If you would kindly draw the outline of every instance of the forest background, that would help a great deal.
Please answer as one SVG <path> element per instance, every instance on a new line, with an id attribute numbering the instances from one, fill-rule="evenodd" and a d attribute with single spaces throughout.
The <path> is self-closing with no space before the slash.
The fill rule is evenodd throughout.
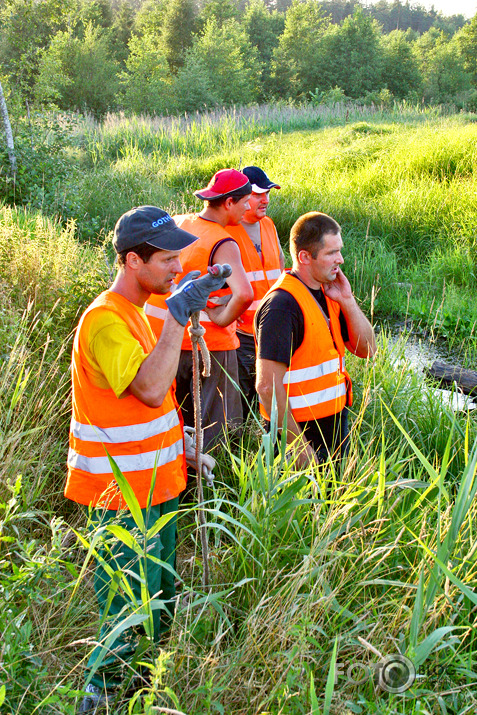
<path id="1" fill-rule="evenodd" d="M 2 0 L 0 7 L 0 76 L 9 102 L 90 112 L 97 117 L 110 110 L 138 114 L 172 114 L 257 102 L 303 100 L 317 103 L 342 98 L 363 99 L 370 103 L 405 99 L 414 103 L 454 103 L 458 108 L 473 109 L 477 106 L 477 18 L 468 21 L 461 15 L 448 16 L 410 3 L 380 1 L 369 7 L 356 1 L 270 0 L 239 1 L 229 0 L 144 0 Z"/>

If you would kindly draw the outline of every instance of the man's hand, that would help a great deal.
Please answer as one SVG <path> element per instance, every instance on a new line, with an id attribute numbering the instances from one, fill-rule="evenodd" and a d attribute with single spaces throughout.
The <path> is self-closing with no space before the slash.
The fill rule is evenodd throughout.
<path id="1" fill-rule="evenodd" d="M 351 352 L 359 357 L 364 358 L 372 357 L 376 351 L 376 347 L 374 333 L 372 326 L 359 307 L 353 295 L 349 281 L 339 268 L 335 281 L 323 284 L 323 292 L 330 298 L 338 303 L 345 318 L 348 329 L 348 334 L 349 338 L 345 345 Z"/>
<path id="2" fill-rule="evenodd" d="M 224 285 L 225 279 L 231 275 L 232 269 L 228 264 L 220 265 L 216 264 L 209 269 L 207 274 L 199 278 L 200 271 L 192 271 L 185 276 L 179 283 L 175 291 L 166 301 L 169 310 L 177 322 L 185 327 L 192 313 L 197 312 L 205 308 L 210 293 L 219 289 Z"/>
<path id="3" fill-rule="evenodd" d="M 340 268 L 339 267 L 335 280 L 331 282 L 322 284 L 324 294 L 339 304 L 348 301 L 353 298 L 353 296 L 350 284 L 348 280 Z"/>
<path id="4" fill-rule="evenodd" d="M 185 456 L 187 465 L 197 471 L 196 452 L 196 437 L 195 428 L 186 426 L 184 429 Z M 200 458 L 201 459 L 202 475 L 206 480 L 208 486 L 212 486 L 214 478 L 213 470 L 216 464 L 216 460 L 211 455 L 207 454 L 201 453 Z"/>

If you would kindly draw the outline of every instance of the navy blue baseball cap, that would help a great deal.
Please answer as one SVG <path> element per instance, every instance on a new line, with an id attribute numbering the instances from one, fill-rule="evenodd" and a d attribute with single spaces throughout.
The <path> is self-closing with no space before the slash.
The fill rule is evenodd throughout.
<path id="1" fill-rule="evenodd" d="M 258 167 L 254 166 L 247 166 L 240 171 L 248 178 L 254 193 L 264 193 L 273 188 L 280 189 L 281 186 L 270 180 L 264 171 Z"/>
<path id="2" fill-rule="evenodd" d="M 130 249 L 145 243 L 163 250 L 179 251 L 197 240 L 196 236 L 178 227 L 170 215 L 165 211 L 157 207 L 147 205 L 134 208 L 122 215 L 117 222 L 114 230 L 113 245 L 117 253 Z"/>

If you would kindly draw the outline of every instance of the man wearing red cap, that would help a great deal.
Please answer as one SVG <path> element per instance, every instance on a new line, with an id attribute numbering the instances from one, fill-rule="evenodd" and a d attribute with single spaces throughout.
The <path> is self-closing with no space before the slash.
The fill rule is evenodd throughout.
<path id="1" fill-rule="evenodd" d="M 240 343 L 237 352 L 238 367 L 243 409 L 245 413 L 256 397 L 255 383 L 256 369 L 256 352 L 253 334 L 253 322 L 256 310 L 261 300 L 284 270 L 285 260 L 274 223 L 267 215 L 270 192 L 271 188 L 280 189 L 279 185 L 269 179 L 265 172 L 257 166 L 247 166 L 241 171 L 248 177 L 253 191 L 249 200 L 250 208 L 245 212 L 239 225 L 228 226 L 227 229 L 238 244 L 240 249 L 244 268 L 253 288 L 254 296 L 253 301 L 246 311 L 241 315 L 237 323 L 237 333 Z"/>
<path id="2" fill-rule="evenodd" d="M 182 252 L 181 257 L 184 275 L 193 267 L 205 274 L 208 266 L 218 263 L 228 263 L 233 269 L 224 289 L 212 293 L 206 308 L 201 312 L 200 321 L 206 331 L 205 340 L 211 353 L 211 375 L 202 382 L 202 418 L 204 426 L 204 447 L 206 451 L 223 433 L 225 428 L 241 425 L 242 417 L 242 407 L 239 393 L 235 386 L 238 382 L 238 370 L 236 350 L 240 343 L 236 333 L 236 320 L 248 308 L 253 298 L 253 290 L 243 267 L 239 247 L 225 226 L 239 224 L 244 214 L 249 208 L 251 185 L 246 175 L 234 169 L 224 169 L 214 175 L 205 189 L 194 192 L 197 197 L 205 201 L 205 207 L 200 213 L 175 216 L 174 219 L 178 226 L 198 237 L 197 241 Z M 177 396 L 186 424 L 193 425 L 192 378 L 192 347 L 190 339 L 186 332 L 183 342 L 177 377 Z M 156 336 L 162 332 L 164 303 L 152 296 L 145 308 Z"/>

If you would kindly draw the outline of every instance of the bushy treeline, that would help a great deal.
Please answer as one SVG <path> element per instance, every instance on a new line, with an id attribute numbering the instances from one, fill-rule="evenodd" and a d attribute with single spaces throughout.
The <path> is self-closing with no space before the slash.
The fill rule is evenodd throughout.
<path id="1" fill-rule="evenodd" d="M 128 113 L 174 114 L 214 107 L 282 99 L 321 102 L 349 97 L 383 101 L 394 98 L 433 103 L 452 102 L 472 110 L 477 101 L 477 16 L 466 24 L 462 15 L 446 18 L 432 10 L 384 0 L 366 9 L 357 2 L 300 0 L 274 2 L 261 0 L 44 0 L 5 0 L 0 5 L 0 62 L 2 83 L 17 100 L 67 110 L 90 111 L 99 116 L 109 110 L 123 110 Z"/>

